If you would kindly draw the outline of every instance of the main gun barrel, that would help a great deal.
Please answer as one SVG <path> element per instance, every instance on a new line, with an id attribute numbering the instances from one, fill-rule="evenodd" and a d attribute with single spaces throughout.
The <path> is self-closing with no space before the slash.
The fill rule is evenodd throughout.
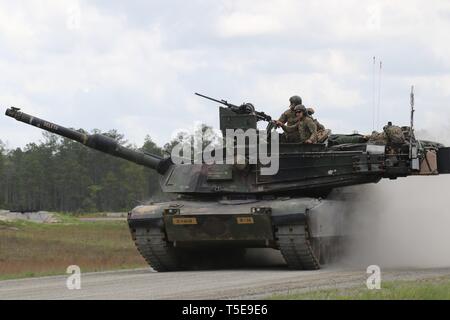
<path id="1" fill-rule="evenodd" d="M 116 140 L 101 134 L 94 134 L 90 135 L 64 127 L 19 111 L 20 109 L 12 107 L 6 110 L 5 115 L 16 119 L 17 120 L 36 127 L 81 143 L 89 147 L 114 156 L 119 157 L 156 170 L 161 174 L 165 173 L 172 163 L 170 158 L 165 159 L 159 156 L 139 151 L 137 151 L 121 146 Z"/>

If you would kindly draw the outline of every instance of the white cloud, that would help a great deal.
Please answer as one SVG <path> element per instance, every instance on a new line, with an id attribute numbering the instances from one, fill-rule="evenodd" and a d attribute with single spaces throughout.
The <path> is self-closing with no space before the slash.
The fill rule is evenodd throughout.
<path id="1" fill-rule="evenodd" d="M 313 106 L 325 111 L 331 109 L 349 109 L 354 108 L 363 101 L 358 92 L 341 86 L 338 81 L 333 81 L 327 73 L 310 73 L 306 74 L 296 73 L 284 74 L 278 76 L 264 77 L 260 77 L 251 89 L 258 96 L 263 98 L 268 104 L 273 106 L 270 111 L 276 113 L 277 108 L 280 114 L 285 109 L 278 109 L 288 105 L 288 100 L 290 96 L 297 94 L 301 96 L 306 106 Z"/>
<path id="2" fill-rule="evenodd" d="M 316 53 L 312 55 L 307 58 L 309 64 L 315 68 L 315 69 L 325 73 L 337 75 L 341 76 L 352 75 L 358 74 L 362 72 L 358 63 L 358 62 L 352 59 L 341 50 L 323 50 L 323 52 Z"/>
<path id="3" fill-rule="evenodd" d="M 235 12 L 228 16 L 222 17 L 218 22 L 217 28 L 220 35 L 225 37 L 244 36 L 251 36 L 268 35 L 277 33 L 283 30 L 282 23 L 274 17 L 263 15 L 251 14 Z"/>

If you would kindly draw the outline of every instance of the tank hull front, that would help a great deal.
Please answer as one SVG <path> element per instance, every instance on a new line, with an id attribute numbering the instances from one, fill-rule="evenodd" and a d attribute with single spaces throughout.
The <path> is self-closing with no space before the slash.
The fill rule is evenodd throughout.
<path id="1" fill-rule="evenodd" d="M 320 265 L 320 238 L 332 239 L 340 237 L 343 233 L 341 220 L 342 212 L 331 213 L 330 207 L 337 207 L 330 202 L 311 198 L 284 198 L 271 200 L 209 201 L 176 201 L 136 207 L 129 213 L 128 222 L 133 239 L 138 249 L 151 266 L 158 271 L 166 271 L 190 269 L 199 260 L 207 260 L 215 255 L 210 252 L 235 252 L 248 248 L 272 248 L 280 250 L 289 267 L 296 269 L 318 269 Z M 198 258 L 200 252 L 208 253 L 206 257 Z M 237 261 L 243 257 L 232 257 Z M 325 226 L 319 220 L 327 221 Z"/>

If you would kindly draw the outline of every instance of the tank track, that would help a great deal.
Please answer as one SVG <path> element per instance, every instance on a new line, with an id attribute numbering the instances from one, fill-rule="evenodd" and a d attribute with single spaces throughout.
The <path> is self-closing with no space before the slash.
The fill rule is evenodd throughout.
<path id="1" fill-rule="evenodd" d="M 170 246 L 171 245 L 165 241 L 165 234 L 161 229 L 152 227 L 154 228 L 136 228 L 134 236 L 137 249 L 147 262 L 154 270 L 159 272 L 180 270 L 179 262 L 174 247 Z"/>
<path id="2" fill-rule="evenodd" d="M 315 270 L 320 269 L 319 256 L 315 254 L 311 241 L 310 241 L 306 225 L 285 225 L 277 227 L 276 236 L 278 246 L 289 268 L 300 270 Z"/>
<path id="3" fill-rule="evenodd" d="M 193 250 L 183 250 L 180 248 L 176 248 L 166 241 L 166 237 L 164 231 L 159 228 L 151 227 L 153 228 L 137 228 L 132 232 L 134 241 L 137 248 L 140 253 L 152 269 L 159 272 L 190 270 L 205 270 L 213 268 L 231 267 L 232 268 L 241 266 L 243 260 L 245 255 L 245 249 L 241 248 L 229 250 L 222 248 L 218 251 L 201 249 Z"/>
<path id="4" fill-rule="evenodd" d="M 315 270 L 320 269 L 320 263 L 309 238 L 306 225 L 287 225 L 285 226 L 278 226 L 276 232 L 277 244 L 289 268 L 300 270 Z M 160 272 L 184 270 L 181 266 L 180 255 L 165 239 L 165 233 L 159 228 L 152 227 L 150 228 L 136 228 L 133 236 L 137 249 L 153 270 Z"/>

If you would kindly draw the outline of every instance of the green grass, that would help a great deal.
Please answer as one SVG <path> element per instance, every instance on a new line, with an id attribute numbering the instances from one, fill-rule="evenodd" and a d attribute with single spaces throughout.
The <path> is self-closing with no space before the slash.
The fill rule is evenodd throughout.
<path id="1" fill-rule="evenodd" d="M 386 281 L 382 282 L 382 287 L 378 290 L 368 290 L 366 286 L 360 286 L 352 288 L 322 290 L 300 293 L 294 293 L 283 295 L 273 295 L 268 299 L 283 300 L 406 300 L 450 300 L 450 276 L 422 280 L 408 281 Z"/>
<path id="2" fill-rule="evenodd" d="M 83 272 L 98 271 L 142 267 L 148 266 L 136 249 L 129 232 L 128 227 L 125 221 L 90 222 L 81 222 L 68 215 L 58 215 L 62 223 L 48 224 L 42 224 L 25 221 L 5 222 L 0 222 L 0 280 L 47 275 L 64 274 L 68 265 L 78 265 Z"/>

